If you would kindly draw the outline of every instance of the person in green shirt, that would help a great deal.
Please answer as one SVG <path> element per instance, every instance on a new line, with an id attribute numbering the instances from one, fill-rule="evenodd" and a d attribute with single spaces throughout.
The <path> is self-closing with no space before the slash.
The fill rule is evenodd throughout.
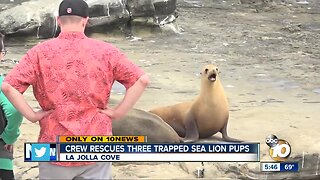
<path id="1" fill-rule="evenodd" d="M 13 166 L 13 145 L 15 141 L 16 141 L 20 134 L 19 128 L 22 122 L 23 117 L 15 108 L 6 97 L 0 89 L 0 179 L 14 179 Z M 4 37 L 0 32 L 0 59 L 2 61 L 7 52 L 4 47 Z M 0 75 L 0 87 L 1 87 L 4 77 Z"/>

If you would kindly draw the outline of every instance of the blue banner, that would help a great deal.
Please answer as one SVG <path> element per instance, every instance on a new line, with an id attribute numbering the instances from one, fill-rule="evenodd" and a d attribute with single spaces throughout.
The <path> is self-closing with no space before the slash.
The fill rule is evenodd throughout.
<path id="1" fill-rule="evenodd" d="M 108 143 L 60 143 L 60 153 L 252 153 L 259 154 L 259 143 L 249 143 L 243 144 L 245 143 L 233 144 L 161 144 L 139 143 L 122 144 Z"/>

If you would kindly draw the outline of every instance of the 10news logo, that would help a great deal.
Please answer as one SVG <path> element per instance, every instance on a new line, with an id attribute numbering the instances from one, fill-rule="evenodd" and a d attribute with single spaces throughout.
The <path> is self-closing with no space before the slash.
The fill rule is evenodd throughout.
<path id="1" fill-rule="evenodd" d="M 272 135 L 267 136 L 265 143 L 269 146 L 269 154 L 272 159 L 276 161 L 286 161 L 290 155 L 291 153 L 291 147 L 289 143 L 285 140 L 281 139 L 278 139 L 275 135 L 271 134 Z"/>

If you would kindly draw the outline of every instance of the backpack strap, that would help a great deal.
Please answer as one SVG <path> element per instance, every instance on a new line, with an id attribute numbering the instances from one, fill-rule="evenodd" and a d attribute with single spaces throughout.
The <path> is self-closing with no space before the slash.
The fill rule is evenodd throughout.
<path id="1" fill-rule="evenodd" d="M 0 104 L 0 133 L 1 135 L 4 130 L 7 124 L 7 119 L 4 112 L 3 108 Z M 0 140 L 2 140 L 1 137 Z"/>

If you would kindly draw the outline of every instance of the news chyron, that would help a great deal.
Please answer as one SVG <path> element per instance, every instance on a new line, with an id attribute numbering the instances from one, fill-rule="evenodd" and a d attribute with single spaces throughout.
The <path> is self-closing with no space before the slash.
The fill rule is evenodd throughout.
<path id="1" fill-rule="evenodd" d="M 58 155 L 59 155 L 58 150 L 58 144 L 50 143 L 25 143 L 24 146 L 24 161 L 27 162 L 48 162 L 57 161 L 59 160 Z M 82 143 L 89 142 L 87 143 L 94 142 L 145 142 L 147 137 L 143 136 L 59 136 L 59 142 L 65 143 L 70 142 L 84 142 Z"/>
<path id="2" fill-rule="evenodd" d="M 289 156 L 290 158 L 292 148 L 288 141 L 287 141 L 283 139 L 279 139 L 276 135 L 272 134 L 271 134 L 266 137 L 265 142 L 266 144 L 269 148 L 268 153 L 273 162 L 261 162 L 261 171 L 268 172 L 296 172 L 299 170 L 299 166 L 298 162 L 289 162 Z"/>
<path id="3" fill-rule="evenodd" d="M 44 143 L 25 143 L 25 161 L 28 162 L 51 161 L 68 162 L 78 162 L 82 161 L 95 162 L 104 162 L 109 161 L 116 162 L 200 162 L 260 162 L 260 143 L 219 143 L 215 142 L 209 143 L 147 143 L 147 136 L 58 136 L 56 144 Z"/>

